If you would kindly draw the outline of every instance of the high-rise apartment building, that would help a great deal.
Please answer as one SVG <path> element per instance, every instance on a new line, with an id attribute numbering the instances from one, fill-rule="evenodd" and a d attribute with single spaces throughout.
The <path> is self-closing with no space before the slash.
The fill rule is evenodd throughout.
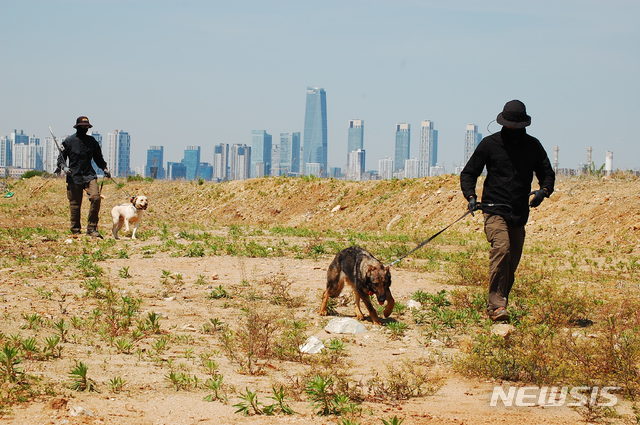
<path id="1" fill-rule="evenodd" d="M 280 166 L 281 162 L 281 150 L 279 145 L 273 143 L 272 147 L 271 158 L 272 159 L 271 176 L 276 177 L 282 175 Z"/>
<path id="2" fill-rule="evenodd" d="M 271 173 L 271 166 L 272 162 L 271 158 L 272 150 L 272 136 L 264 130 L 252 130 L 251 161 L 251 177 L 260 177 L 269 176 Z"/>
<path id="3" fill-rule="evenodd" d="M 420 145 L 418 154 L 419 168 L 419 177 L 431 176 L 430 171 L 431 167 L 435 166 L 437 162 L 438 134 L 438 130 L 435 130 L 433 121 L 427 120 L 421 122 L 421 134 Z"/>
<path id="4" fill-rule="evenodd" d="M 309 174 L 309 169 L 315 176 L 322 176 L 328 171 L 327 156 L 328 149 L 327 134 L 327 118 L 326 93 L 323 88 L 313 87 L 307 87 L 306 100 L 303 153 L 302 167 L 305 174 Z M 315 164 L 308 166 L 305 164 Z M 318 173 L 318 166 L 320 170 Z"/>
<path id="5" fill-rule="evenodd" d="M 299 174 L 300 172 L 300 155 L 301 151 L 300 140 L 300 132 L 290 132 L 286 133 L 280 133 L 280 175 Z"/>
<path id="6" fill-rule="evenodd" d="M 348 157 L 347 180 L 361 181 L 363 177 L 365 170 L 365 158 L 366 154 L 364 149 L 359 149 L 349 152 Z"/>
<path id="7" fill-rule="evenodd" d="M 200 158 L 201 146 L 187 146 L 184 152 L 184 156 L 182 161 L 186 168 L 186 180 L 195 180 L 198 175 L 198 170 L 200 162 Z"/>
<path id="8" fill-rule="evenodd" d="M 419 176 L 419 160 L 416 158 L 405 159 L 404 170 L 404 178 L 418 178 Z"/>
<path id="9" fill-rule="evenodd" d="M 163 154 L 164 146 L 150 146 L 147 151 L 147 155 L 145 168 L 144 173 L 145 177 L 149 177 L 155 179 L 165 179 L 165 173 L 163 159 Z"/>
<path id="10" fill-rule="evenodd" d="M 251 147 L 243 144 L 235 144 L 230 147 L 229 164 L 229 178 L 232 180 L 242 180 L 250 178 L 251 160 Z"/>
<path id="11" fill-rule="evenodd" d="M 107 146 L 106 153 L 103 149 L 103 155 L 110 171 L 114 177 L 125 177 L 129 175 L 130 169 L 130 159 L 131 139 L 129 133 L 121 130 L 114 130 L 113 132 L 109 132 L 107 136 Z"/>
<path id="12" fill-rule="evenodd" d="M 217 181 L 224 181 L 228 179 L 229 150 L 229 144 L 221 143 L 214 146 L 213 173 L 213 179 Z"/>
<path id="13" fill-rule="evenodd" d="M 12 143 L 11 139 L 7 136 L 0 138 L 0 167 L 8 167 L 12 166 L 12 151 L 13 151 L 12 147 Z"/>
<path id="14" fill-rule="evenodd" d="M 18 139 L 18 142 L 14 142 L 13 147 L 13 162 L 12 166 L 18 168 L 39 170 L 43 170 L 43 160 L 44 148 L 40 143 L 40 139 L 34 136 L 30 137 L 22 135 L 18 138 L 14 138 L 14 140 Z"/>
<path id="15" fill-rule="evenodd" d="M 389 157 L 378 160 L 378 173 L 381 179 L 388 180 L 392 179 L 393 175 L 393 159 Z"/>
<path id="16" fill-rule="evenodd" d="M 56 146 L 52 137 L 45 137 L 43 145 L 43 170 L 47 172 L 52 173 L 56 170 L 57 166 L 57 159 L 59 155 L 59 151 Z"/>
<path id="17" fill-rule="evenodd" d="M 478 132 L 478 127 L 474 124 L 466 124 L 464 152 L 463 167 L 467 163 L 482 138 L 482 134 Z"/>
<path id="18" fill-rule="evenodd" d="M 400 123 L 396 125 L 395 140 L 394 170 L 394 171 L 398 171 L 403 169 L 405 162 L 405 160 L 409 159 L 410 153 L 410 124 L 406 123 Z"/>
<path id="19" fill-rule="evenodd" d="M 347 150 L 347 156 L 351 152 L 356 151 L 360 149 L 364 149 L 364 120 L 355 119 L 349 121 L 348 135 Z"/>

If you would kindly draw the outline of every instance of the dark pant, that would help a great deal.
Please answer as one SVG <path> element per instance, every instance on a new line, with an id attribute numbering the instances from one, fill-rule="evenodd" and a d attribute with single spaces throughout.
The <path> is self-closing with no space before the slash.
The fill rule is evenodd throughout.
<path id="1" fill-rule="evenodd" d="M 89 197 L 90 204 L 87 228 L 87 232 L 97 230 L 101 200 L 98 186 L 97 179 L 94 179 L 84 184 L 67 183 L 67 197 L 69 201 L 70 209 L 70 224 L 72 233 L 79 233 L 81 230 L 80 216 L 83 193 L 85 190 Z"/>
<path id="2" fill-rule="evenodd" d="M 518 266 L 522 253 L 525 236 L 525 231 L 524 226 L 513 226 L 508 224 L 503 217 L 498 215 L 484 214 L 485 221 L 484 228 L 487 239 L 491 245 L 490 256 L 489 293 L 487 309 L 493 310 L 499 307 L 506 307 L 508 302 L 508 297 L 514 282 L 515 272 Z"/>

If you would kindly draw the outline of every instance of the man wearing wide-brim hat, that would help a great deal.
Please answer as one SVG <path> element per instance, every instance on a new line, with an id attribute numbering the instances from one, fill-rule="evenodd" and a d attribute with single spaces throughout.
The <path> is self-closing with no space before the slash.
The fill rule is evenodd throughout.
<path id="1" fill-rule="evenodd" d="M 526 129 L 531 123 L 531 117 L 527 115 L 524 103 L 518 100 L 513 100 L 506 103 L 496 120 L 502 127 L 501 131 L 484 138 L 478 145 L 461 173 L 460 179 L 461 189 L 471 211 L 478 209 L 476 190 L 476 182 L 486 165 L 487 175 L 483 186 L 482 204 L 503 204 L 498 206 L 490 207 L 483 205 L 484 219 L 484 228 L 487 239 L 491 243 L 490 256 L 489 292 L 487 307 L 487 314 L 494 321 L 508 320 L 507 306 L 509 294 L 513 285 L 516 271 L 522 252 L 525 236 L 525 227 L 529 214 L 529 207 L 538 207 L 545 198 L 550 196 L 554 189 L 555 175 L 543 146 L 537 139 L 527 134 Z M 537 190 L 531 191 L 534 172 L 541 187 Z"/>
<path id="2" fill-rule="evenodd" d="M 94 237 L 103 238 L 98 231 L 98 224 L 101 199 L 97 181 L 97 176 L 92 164 L 92 159 L 98 167 L 103 170 L 106 177 L 111 177 L 99 144 L 93 136 L 87 134 L 92 125 L 86 116 L 78 117 L 74 126 L 76 133 L 66 138 L 62 144 L 62 150 L 58 158 L 58 169 L 65 171 L 67 184 L 67 196 L 70 207 L 70 218 L 71 234 L 81 234 L 81 224 L 80 215 L 83 193 L 88 193 L 90 204 L 87 227 L 87 235 Z"/>

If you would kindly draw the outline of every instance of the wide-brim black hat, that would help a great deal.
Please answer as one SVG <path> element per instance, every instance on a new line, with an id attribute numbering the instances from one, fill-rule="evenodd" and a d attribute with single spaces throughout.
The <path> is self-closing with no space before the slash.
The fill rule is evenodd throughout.
<path id="1" fill-rule="evenodd" d="M 88 117 L 84 116 L 81 116 L 77 118 L 76 123 L 73 128 L 84 127 L 90 128 L 94 127 L 90 124 Z"/>
<path id="2" fill-rule="evenodd" d="M 502 112 L 498 114 L 496 119 L 497 123 L 509 128 L 525 128 L 531 124 L 531 117 L 527 115 L 524 103 L 518 100 L 511 100 L 505 104 Z"/>

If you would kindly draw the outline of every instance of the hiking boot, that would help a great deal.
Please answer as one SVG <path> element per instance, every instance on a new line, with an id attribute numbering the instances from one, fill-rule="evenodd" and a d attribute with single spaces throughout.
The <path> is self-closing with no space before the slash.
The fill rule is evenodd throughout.
<path id="1" fill-rule="evenodd" d="M 104 239 L 102 235 L 96 230 L 94 229 L 92 229 L 87 231 L 87 235 L 94 238 Z"/>
<path id="2" fill-rule="evenodd" d="M 505 307 L 498 307 L 497 309 L 491 310 L 488 311 L 488 315 L 491 320 L 495 322 L 503 321 L 507 321 L 509 320 L 509 316 L 507 311 Z"/>

